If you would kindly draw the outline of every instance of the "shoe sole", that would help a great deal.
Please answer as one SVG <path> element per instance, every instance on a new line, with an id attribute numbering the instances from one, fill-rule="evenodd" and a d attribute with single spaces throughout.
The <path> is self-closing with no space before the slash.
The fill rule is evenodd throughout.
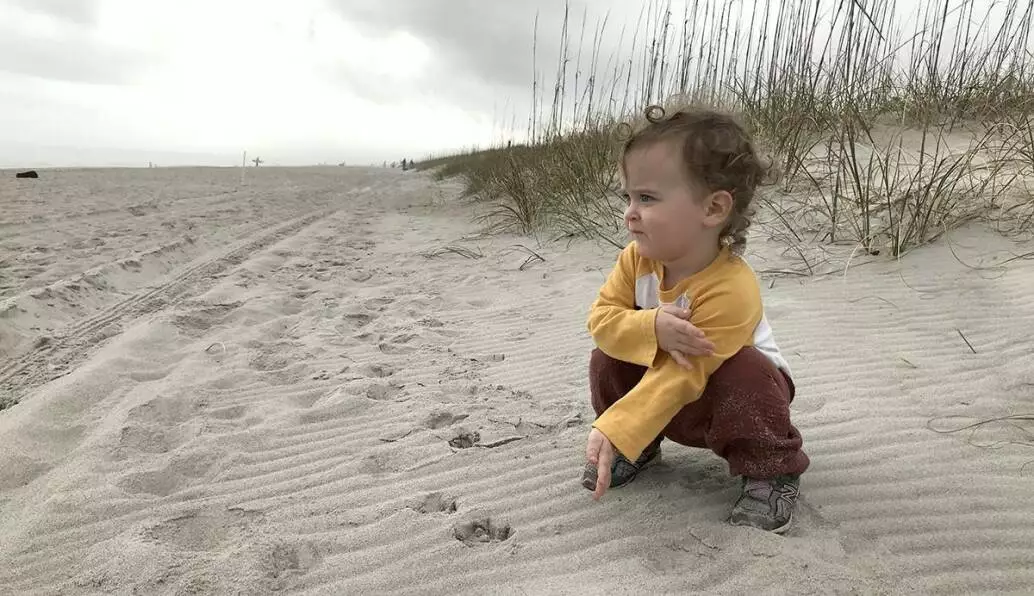
<path id="1" fill-rule="evenodd" d="M 787 523 L 780 527 L 772 530 L 770 532 L 780 535 L 784 534 L 791 529 L 794 524 L 795 518 L 794 513 L 791 513 Z"/>
<path id="2" fill-rule="evenodd" d="M 777 528 L 770 530 L 765 530 L 764 528 L 760 528 L 752 524 L 744 522 L 744 523 L 729 521 L 730 525 L 738 527 L 749 527 L 772 533 L 779 535 L 783 535 L 791 529 L 795 521 L 795 515 L 792 511 L 789 518 L 785 524 Z"/>

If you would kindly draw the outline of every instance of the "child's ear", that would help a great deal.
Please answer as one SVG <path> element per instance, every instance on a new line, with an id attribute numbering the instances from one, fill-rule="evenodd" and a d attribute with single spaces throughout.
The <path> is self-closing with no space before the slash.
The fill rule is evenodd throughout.
<path id="1" fill-rule="evenodd" d="M 705 216 L 707 223 L 715 227 L 723 225 L 726 221 L 731 213 L 733 206 L 733 198 L 729 192 L 725 191 L 718 191 L 711 194 L 706 203 L 706 214 Z"/>

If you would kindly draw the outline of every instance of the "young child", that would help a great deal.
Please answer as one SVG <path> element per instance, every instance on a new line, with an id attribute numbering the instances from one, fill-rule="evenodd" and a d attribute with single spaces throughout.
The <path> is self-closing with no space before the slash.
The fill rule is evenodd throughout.
<path id="1" fill-rule="evenodd" d="M 596 415 L 586 450 L 587 463 L 582 483 L 598 500 L 608 488 L 628 484 L 642 468 L 658 458 L 663 437 L 687 446 L 708 448 L 728 462 L 731 474 L 743 476 L 741 493 L 728 521 L 781 533 L 791 527 L 801 475 L 809 465 L 798 430 L 791 424 L 789 406 L 795 391 L 787 362 L 780 354 L 763 311 L 759 283 L 742 256 L 753 196 L 765 173 L 748 134 L 733 118 L 717 112 L 693 109 L 666 116 L 658 105 L 647 109 L 648 125 L 625 142 L 621 163 L 621 178 L 628 205 L 623 218 L 634 240 L 620 253 L 616 264 L 591 307 L 587 325 L 596 345 L 590 360 L 590 391 Z"/>

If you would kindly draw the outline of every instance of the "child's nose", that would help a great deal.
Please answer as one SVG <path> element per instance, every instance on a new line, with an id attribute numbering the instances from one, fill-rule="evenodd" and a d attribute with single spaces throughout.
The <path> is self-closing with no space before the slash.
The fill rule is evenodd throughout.
<path id="1" fill-rule="evenodd" d="M 634 202 L 630 202 L 624 211 L 624 218 L 626 222 L 631 221 L 638 219 L 638 213 Z"/>

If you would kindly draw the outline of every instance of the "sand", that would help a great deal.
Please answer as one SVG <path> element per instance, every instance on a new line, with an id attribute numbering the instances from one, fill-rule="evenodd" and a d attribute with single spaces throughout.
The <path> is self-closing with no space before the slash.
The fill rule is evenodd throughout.
<path id="1" fill-rule="evenodd" d="M 1015 260 L 999 269 L 978 269 L 1031 250 L 975 225 L 899 261 L 856 256 L 844 275 L 850 246 L 829 253 L 824 276 L 761 273 L 768 316 L 794 370 L 798 393 L 793 413 L 814 464 L 804 477 L 797 527 L 784 537 L 724 524 L 739 483 L 712 454 L 666 443 L 662 463 L 596 504 L 579 484 L 588 425 L 586 310 L 616 254 L 589 242 L 539 244 L 527 237 L 481 236 L 452 184 L 438 185 L 421 173 L 358 168 L 256 169 L 238 190 L 238 171 L 212 169 L 45 171 L 37 182 L 0 178 L 0 394 L 21 402 L 0 413 L 0 588 L 3 594 L 246 594 L 817 593 L 830 594 L 1034 592 L 1034 463 L 1030 422 L 988 424 L 972 432 L 937 433 L 994 417 L 1034 413 L 1033 260 Z M 796 257 L 759 236 L 749 255 L 758 271 L 787 269 Z"/>

